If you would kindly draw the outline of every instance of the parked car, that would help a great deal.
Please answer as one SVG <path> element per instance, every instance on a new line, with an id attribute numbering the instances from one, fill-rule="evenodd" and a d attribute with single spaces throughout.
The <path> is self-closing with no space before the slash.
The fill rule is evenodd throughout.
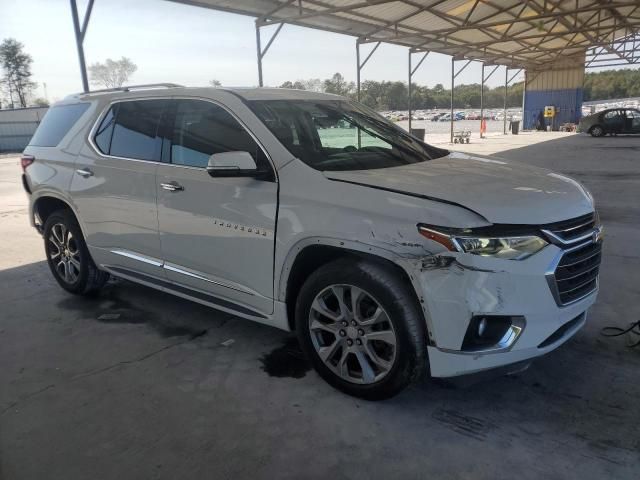
<path id="1" fill-rule="evenodd" d="M 501 367 L 502 372 L 514 371 L 561 345 L 585 324 L 587 311 L 597 297 L 602 232 L 590 193 L 577 181 L 541 169 L 449 151 L 425 144 L 364 106 L 339 96 L 298 90 L 159 87 L 146 86 L 70 96 L 50 108 L 21 158 L 32 223 L 43 236 L 46 258 L 53 277 L 69 293 L 84 295 L 98 292 L 113 275 L 287 331 L 295 331 L 305 355 L 325 381 L 349 394 L 373 400 L 390 397 L 421 377 L 428 368 L 433 377 L 453 377 Z"/>
<path id="2" fill-rule="evenodd" d="M 612 135 L 621 134 L 640 134 L 640 110 L 633 108 L 614 108 L 605 110 L 595 114 L 584 117 L 580 120 L 578 127 L 578 131 L 590 134 L 595 137 L 599 137 L 608 134 Z"/>
<path id="3" fill-rule="evenodd" d="M 437 113 L 431 117 L 430 120 L 433 122 L 437 122 L 441 116 L 442 117 L 446 113 Z"/>

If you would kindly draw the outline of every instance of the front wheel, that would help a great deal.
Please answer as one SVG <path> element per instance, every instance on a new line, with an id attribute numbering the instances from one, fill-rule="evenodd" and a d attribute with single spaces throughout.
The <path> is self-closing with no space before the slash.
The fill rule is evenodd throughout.
<path id="1" fill-rule="evenodd" d="M 392 397 L 420 377 L 427 364 L 425 324 L 416 300 L 410 291 L 410 287 L 393 268 L 364 260 L 343 260 L 335 261 L 320 268 L 307 279 L 299 294 L 296 307 L 296 328 L 301 347 L 318 373 L 331 385 L 347 394 L 371 400 L 379 400 Z"/>
<path id="2" fill-rule="evenodd" d="M 590 129 L 590 134 L 594 137 L 600 137 L 604 135 L 604 131 L 602 127 L 598 125 L 595 126 Z"/>
<path id="3" fill-rule="evenodd" d="M 90 256 L 80 228 L 73 214 L 67 210 L 60 210 L 51 214 L 47 219 L 44 226 L 44 232 L 45 252 L 50 269 L 54 277 L 61 287 L 74 294 L 91 294 L 98 290 L 105 284 L 109 277 L 108 273 L 98 269 Z"/>

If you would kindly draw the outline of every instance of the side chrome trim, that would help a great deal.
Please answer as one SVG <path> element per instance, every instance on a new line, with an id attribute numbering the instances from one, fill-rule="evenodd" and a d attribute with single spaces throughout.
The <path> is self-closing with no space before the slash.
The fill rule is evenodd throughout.
<path id="1" fill-rule="evenodd" d="M 135 260 L 158 267 L 163 267 L 163 261 L 152 257 L 150 257 L 126 250 L 120 249 L 114 249 L 110 251 L 112 253 Z"/>
<path id="2" fill-rule="evenodd" d="M 244 293 L 250 295 L 255 295 L 255 292 L 241 287 L 237 285 L 233 285 L 215 280 L 211 279 L 203 273 L 187 269 L 184 267 L 178 265 L 165 262 L 163 265 L 164 269 L 210 283 Z"/>
<path id="3" fill-rule="evenodd" d="M 147 264 L 155 266 L 160 268 L 187 276 L 223 287 L 246 294 L 253 296 L 255 296 L 257 293 L 240 285 L 232 284 L 211 279 L 204 273 L 188 269 L 182 266 L 166 262 L 160 259 L 150 257 L 134 252 L 122 249 L 111 249 L 111 253 L 135 260 Z"/>

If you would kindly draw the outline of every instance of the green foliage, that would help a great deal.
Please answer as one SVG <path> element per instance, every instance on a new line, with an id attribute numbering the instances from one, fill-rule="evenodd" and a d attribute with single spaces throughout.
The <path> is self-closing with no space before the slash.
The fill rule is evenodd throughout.
<path id="1" fill-rule="evenodd" d="M 353 92 L 355 88 L 354 82 L 347 82 L 344 78 L 340 73 L 335 73 L 331 79 L 324 80 L 323 85 L 323 90 L 328 93 L 347 96 Z"/>
<path id="2" fill-rule="evenodd" d="M 12 38 L 7 38 L 0 45 L 0 66 L 3 71 L 3 76 L 0 82 L 7 91 L 9 99 L 9 103 L 14 107 L 16 99 L 19 107 L 27 107 L 27 98 L 32 90 L 35 88 L 35 83 L 31 82 L 31 70 L 32 58 L 29 54 L 25 53 L 23 44 Z"/>
<path id="3" fill-rule="evenodd" d="M 624 70 L 607 70 L 594 73 L 588 73 L 585 75 L 584 88 L 584 100 L 603 100 L 633 97 L 640 97 L 640 69 L 626 69 Z"/>
<path id="4" fill-rule="evenodd" d="M 407 83 L 398 81 L 380 81 L 367 80 L 361 83 L 361 102 L 370 107 L 377 110 L 406 110 L 408 106 L 408 88 Z M 444 88 L 443 84 L 438 84 L 432 88 L 412 84 L 412 109 L 446 108 L 450 106 L 450 90 Z M 331 79 L 308 81 L 299 80 L 295 82 L 287 81 L 279 87 L 286 88 L 306 89 L 311 82 L 316 86 L 321 86 L 318 90 L 341 95 L 354 99 L 357 95 L 354 82 L 347 82 L 340 73 L 335 73 Z M 480 84 L 457 85 L 454 90 L 454 108 L 480 108 Z M 489 88 L 485 86 L 484 103 L 487 108 L 501 108 L 504 104 L 504 87 Z M 507 107 L 521 106 L 522 101 L 522 82 L 509 86 L 507 101 Z"/>
<path id="5" fill-rule="evenodd" d="M 611 70 L 595 73 L 587 73 L 585 77 L 584 100 L 599 100 L 632 97 L 640 97 L 640 70 Z M 406 82 L 394 81 L 380 81 L 366 80 L 361 83 L 361 102 L 368 106 L 377 110 L 406 110 L 408 106 L 408 88 Z M 340 73 L 335 73 L 332 78 L 321 81 L 317 79 L 305 81 L 301 80 L 294 82 L 286 81 L 281 88 L 311 89 L 308 85 L 314 85 L 313 90 L 339 94 L 356 99 L 355 83 L 346 81 Z M 450 91 L 440 83 L 431 88 L 412 84 L 412 109 L 446 108 L 450 107 Z M 480 83 L 456 85 L 454 91 L 454 108 L 480 108 Z M 504 104 L 504 86 L 492 88 L 485 86 L 484 93 L 484 104 L 486 108 L 502 108 Z M 522 82 L 518 82 L 508 87 L 507 108 L 522 106 Z"/>

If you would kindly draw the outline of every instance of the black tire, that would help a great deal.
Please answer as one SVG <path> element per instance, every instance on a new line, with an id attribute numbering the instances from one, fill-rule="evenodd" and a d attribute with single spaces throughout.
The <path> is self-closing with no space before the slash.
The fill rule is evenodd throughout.
<path id="1" fill-rule="evenodd" d="M 600 137 L 604 136 L 605 133 L 603 128 L 601 126 L 597 125 L 596 125 L 591 128 L 589 133 L 594 137 Z"/>
<path id="2" fill-rule="evenodd" d="M 296 332 L 303 351 L 320 376 L 335 388 L 350 395 L 369 400 L 382 400 L 392 397 L 420 378 L 428 365 L 426 331 L 426 325 L 417 300 L 410 290 L 411 286 L 403 280 L 393 267 L 361 259 L 339 259 L 323 266 L 308 277 L 301 289 L 297 299 L 295 312 L 296 320 Z M 385 377 L 373 383 L 365 384 L 353 383 L 342 378 L 325 365 L 314 347 L 309 326 L 312 303 L 318 294 L 330 286 L 338 284 L 352 285 L 365 291 L 377 301 L 386 313 L 395 333 L 396 345 L 394 360 Z"/>
<path id="3" fill-rule="evenodd" d="M 68 210 L 58 210 L 49 215 L 44 226 L 43 233 L 47 262 L 54 277 L 62 288 L 73 294 L 86 295 L 93 294 L 102 288 L 109 278 L 109 274 L 98 269 L 92 259 L 88 250 L 81 230 L 73 213 Z M 55 261 L 65 254 L 58 249 L 53 230 L 56 228 L 56 233 L 61 233 L 60 226 L 64 227 L 62 236 L 63 240 L 70 238 L 69 242 L 72 247 L 66 249 L 68 254 L 70 250 L 74 251 L 74 259 L 79 263 L 79 267 L 73 267 L 74 279 L 65 279 L 64 266 L 60 268 L 60 263 Z M 68 232 L 65 238 L 64 232 Z"/>

